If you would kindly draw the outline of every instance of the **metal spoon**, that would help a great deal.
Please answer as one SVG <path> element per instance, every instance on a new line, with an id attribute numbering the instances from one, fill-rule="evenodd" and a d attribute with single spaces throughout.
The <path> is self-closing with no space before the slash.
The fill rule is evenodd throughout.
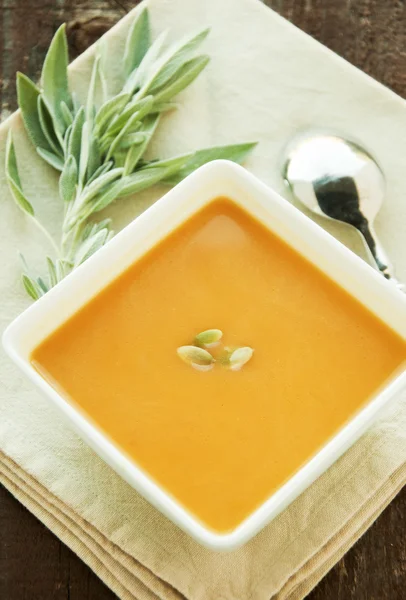
<path id="1" fill-rule="evenodd" d="M 373 222 L 383 202 L 385 193 L 385 182 L 384 175 L 374 159 L 363 149 L 356 144 L 334 135 L 313 134 L 297 138 L 290 146 L 284 169 L 284 177 L 295 197 L 309 209 L 319 215 L 352 225 L 361 233 L 370 251 L 378 269 L 386 278 L 396 284 L 404 292 L 405 286 L 398 281 L 388 258 L 374 231 Z"/>

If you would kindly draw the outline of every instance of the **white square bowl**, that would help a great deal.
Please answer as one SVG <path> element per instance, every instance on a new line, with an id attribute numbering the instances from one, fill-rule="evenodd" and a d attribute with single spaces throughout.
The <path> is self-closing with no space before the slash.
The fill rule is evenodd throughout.
<path id="1" fill-rule="evenodd" d="M 241 167 L 227 161 L 215 161 L 202 167 L 173 189 L 129 225 L 104 247 L 17 318 L 4 332 L 3 343 L 8 354 L 28 377 L 62 412 L 82 438 L 121 476 L 166 516 L 201 543 L 214 550 L 230 550 L 246 542 L 286 507 L 356 441 L 395 394 L 406 386 L 406 370 L 397 373 L 344 428 L 263 504 L 234 530 L 226 534 L 217 534 L 200 523 L 130 460 L 98 429 L 57 392 L 30 364 L 30 355 L 37 345 L 121 273 L 193 214 L 219 196 L 226 196 L 253 216 L 326 274 L 406 340 L 406 297 L 372 268 L 289 203 Z"/>

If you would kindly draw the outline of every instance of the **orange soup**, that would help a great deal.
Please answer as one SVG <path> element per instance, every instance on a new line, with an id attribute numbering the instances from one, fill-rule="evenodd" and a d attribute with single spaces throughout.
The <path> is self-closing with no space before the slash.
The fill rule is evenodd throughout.
<path id="1" fill-rule="evenodd" d="M 81 409 L 123 452 L 199 520 L 216 532 L 228 532 L 237 526 L 318 451 L 369 399 L 406 359 L 406 345 L 398 336 L 299 254 L 230 201 L 221 197 L 199 212 L 128 269 L 35 349 L 31 358 L 37 370 L 73 404 Z M 240 370 L 233 370 L 218 360 L 210 370 L 195 369 L 176 354 L 179 347 L 192 344 L 195 334 L 214 327 L 223 331 L 222 348 L 251 347 L 255 354 Z"/>

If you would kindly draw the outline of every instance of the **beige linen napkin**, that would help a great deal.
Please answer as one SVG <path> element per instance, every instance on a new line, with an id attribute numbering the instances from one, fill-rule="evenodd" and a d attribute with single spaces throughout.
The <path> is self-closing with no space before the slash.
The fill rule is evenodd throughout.
<path id="1" fill-rule="evenodd" d="M 252 600 L 301 599 L 356 540 L 397 493 L 406 480 L 406 397 L 399 397 L 367 434 L 285 511 L 242 549 L 222 555 L 202 548 L 147 503 L 72 433 L 61 417 L 27 382 L 2 353 L 0 360 L 0 478 L 13 494 L 79 555 L 122 599 Z M 255 0 L 151 0 L 150 5 L 154 34 L 169 26 L 173 37 L 204 25 L 213 26 L 206 50 L 213 57 L 209 69 L 182 95 L 180 111 L 166 116 L 151 153 L 164 156 L 211 144 L 256 139 L 261 142 L 246 167 L 286 196 L 280 171 L 282 150 L 293 134 L 309 127 L 330 127 L 356 138 L 372 150 L 382 164 L 388 181 L 387 202 L 377 222 L 377 231 L 396 265 L 399 278 L 406 280 L 406 185 L 405 170 L 406 144 L 406 103 L 290 25 Z M 3 172 L 0 168 L 2 197 L 0 227 L 0 271 L 1 329 L 29 304 L 21 289 L 17 250 L 23 248 L 35 266 L 43 254 L 42 241 L 9 198 Z M 13 127 L 24 183 L 45 222 L 56 231 L 61 209 L 55 201 L 57 178 L 37 156 L 27 141 L 17 113 L 0 129 L 0 164 L 3 164 L 6 129 Z M 109 211 L 119 229 L 164 192 L 159 188 L 118 204 Z M 124 36 L 135 14 L 131 14 L 109 32 L 111 69 L 117 75 L 122 54 Z M 72 64 L 72 84 L 84 95 L 92 57 L 92 49 Z M 347 228 L 328 224 L 328 228 L 357 252 L 364 252 L 358 237 Z"/>

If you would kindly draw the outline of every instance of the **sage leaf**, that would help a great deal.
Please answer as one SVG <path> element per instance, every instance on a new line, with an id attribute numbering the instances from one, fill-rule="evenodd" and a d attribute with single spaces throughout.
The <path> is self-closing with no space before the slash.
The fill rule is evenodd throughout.
<path id="1" fill-rule="evenodd" d="M 199 346 L 208 347 L 212 347 L 218 344 L 221 339 L 223 335 L 222 331 L 218 329 L 210 329 L 199 333 L 195 337 L 195 343 Z"/>
<path id="2" fill-rule="evenodd" d="M 35 147 L 41 147 L 47 150 L 51 150 L 51 146 L 49 144 L 47 139 L 43 133 L 38 112 L 38 98 L 40 95 L 40 90 L 30 79 L 20 72 L 17 75 L 17 90 L 18 104 L 20 108 L 25 128 L 31 140 Z"/>
<path id="3" fill-rule="evenodd" d="M 197 347 L 189 345 L 190 346 L 182 346 L 177 349 L 177 353 L 179 357 L 187 364 L 194 367 L 206 366 L 212 366 L 214 362 L 212 355 L 207 351 L 202 348 Z"/>
<path id="4" fill-rule="evenodd" d="M 230 369 L 236 371 L 241 369 L 252 357 L 254 352 L 252 348 L 248 347 L 242 347 L 235 350 L 232 353 L 229 359 Z"/>
<path id="5" fill-rule="evenodd" d="M 145 127 L 141 133 L 144 135 L 144 141 L 140 144 L 136 146 L 132 146 L 129 150 L 126 157 L 124 167 L 124 176 L 130 175 L 133 172 L 139 161 L 145 152 L 158 125 L 160 120 L 160 113 L 155 115 L 152 115 L 146 118 L 143 123 Z M 122 141 L 128 136 L 122 136 Z"/>
<path id="6" fill-rule="evenodd" d="M 122 189 L 125 184 L 125 180 L 121 179 L 108 188 L 100 197 L 96 198 L 93 206 L 92 213 L 95 213 L 101 211 L 117 199 Z"/>
<path id="7" fill-rule="evenodd" d="M 71 268 L 71 267 L 70 263 L 66 260 L 62 259 L 57 259 L 55 262 L 56 275 L 57 275 L 58 282 L 62 280 L 69 272 Z"/>
<path id="8" fill-rule="evenodd" d="M 125 177 L 125 183 L 119 197 L 121 197 L 139 192 L 163 180 L 168 177 L 174 172 L 180 169 L 184 163 L 183 157 L 178 157 L 178 159 L 168 166 L 161 166 L 157 163 L 144 167 Z"/>
<path id="9" fill-rule="evenodd" d="M 108 232 L 104 229 L 103 229 L 90 238 L 86 239 L 79 249 L 75 257 L 74 263 L 74 267 L 76 267 L 83 263 L 106 243 L 108 236 Z"/>
<path id="10" fill-rule="evenodd" d="M 155 103 L 151 110 L 151 113 L 159 113 L 168 112 L 174 110 L 176 110 L 179 106 L 177 103 L 173 102 L 163 102 L 157 104 Z"/>
<path id="11" fill-rule="evenodd" d="M 10 190 L 15 201 L 20 208 L 26 213 L 34 217 L 34 210 L 31 204 L 26 197 L 20 187 L 16 185 L 14 181 L 8 178 L 8 182 Z"/>
<path id="12" fill-rule="evenodd" d="M 72 129 L 73 121 L 72 124 L 67 127 L 64 137 L 63 151 L 64 150 L 64 155 L 68 155 L 68 149 L 70 140 L 71 132 L 72 134 Z"/>
<path id="13" fill-rule="evenodd" d="M 143 85 L 142 89 L 144 93 L 149 90 L 154 91 L 165 85 L 173 76 L 178 73 L 189 59 L 191 54 L 203 41 L 207 36 L 211 29 L 207 28 L 190 37 L 186 37 L 175 44 L 167 50 L 157 62 L 155 70 Z"/>
<path id="14" fill-rule="evenodd" d="M 210 60 L 209 56 L 203 55 L 192 59 L 184 64 L 173 79 L 169 80 L 165 86 L 154 95 L 157 104 L 166 102 L 178 94 L 191 84 L 204 69 Z"/>
<path id="15" fill-rule="evenodd" d="M 89 185 L 84 188 L 81 199 L 83 205 L 91 200 L 98 194 L 103 191 L 103 188 L 110 184 L 118 178 L 122 176 L 123 172 L 123 168 L 115 168 L 100 176 Z"/>
<path id="16" fill-rule="evenodd" d="M 257 144 L 255 143 L 249 143 L 220 146 L 199 150 L 194 153 L 189 155 L 191 157 L 182 168 L 164 180 L 166 184 L 173 185 L 181 181 L 187 176 L 202 165 L 214 160 L 223 159 L 239 163 L 243 162 L 249 154 L 250 154 Z"/>
<path id="17" fill-rule="evenodd" d="M 68 127 L 72 124 L 73 120 L 73 116 L 65 101 L 61 101 L 61 113 L 63 117 L 66 127 Z"/>
<path id="18" fill-rule="evenodd" d="M 134 69 L 133 73 L 128 78 L 126 83 L 123 88 L 123 92 L 126 92 L 132 95 L 134 92 L 144 81 L 150 68 L 154 65 L 162 49 L 168 35 L 168 31 L 165 30 L 160 34 L 152 44 L 143 58 L 138 68 Z"/>
<path id="19" fill-rule="evenodd" d="M 137 115 L 138 118 L 135 120 L 140 120 L 144 118 L 151 110 L 154 104 L 154 96 L 148 96 L 140 100 L 134 102 L 128 105 L 123 113 L 107 128 L 106 135 L 114 135 L 119 133 L 128 121 L 133 115 Z"/>
<path id="20" fill-rule="evenodd" d="M 66 28 L 63 24 L 56 32 L 48 50 L 44 63 L 42 73 L 42 85 L 44 97 L 56 118 L 56 124 L 63 133 L 66 128 L 63 114 L 60 103 L 65 102 L 68 107 L 71 106 L 71 99 L 69 91 L 67 71 L 68 63 L 68 51 L 66 35 Z"/>
<path id="21" fill-rule="evenodd" d="M 57 170 L 62 172 L 64 165 L 64 163 L 61 157 L 52 152 L 40 147 L 36 148 L 38 155 L 51 166 Z"/>
<path id="22" fill-rule="evenodd" d="M 78 98 L 76 93 L 73 91 L 71 94 L 73 110 L 73 115 L 76 115 L 77 113 L 80 109 L 82 105 L 81 104 Z"/>
<path id="23" fill-rule="evenodd" d="M 85 178 L 87 170 L 90 150 L 90 129 L 89 122 L 85 121 L 83 124 L 81 135 L 80 149 L 79 168 L 79 177 L 78 179 L 79 185 L 83 185 L 85 182 Z"/>
<path id="24" fill-rule="evenodd" d="M 37 282 L 24 273 L 23 275 L 22 273 L 22 281 L 25 289 L 28 295 L 34 300 L 38 300 L 43 294 L 43 293 Z"/>
<path id="25" fill-rule="evenodd" d="M 110 170 L 114 163 L 113 161 L 109 161 L 109 162 L 102 164 L 93 174 L 89 179 L 87 183 L 88 186 L 91 183 L 99 177 Z"/>
<path id="26" fill-rule="evenodd" d="M 129 134 L 125 136 L 122 140 L 119 145 L 119 149 L 122 150 L 128 149 L 135 145 L 138 145 L 142 143 L 146 140 L 146 133 L 136 132 L 135 133 Z"/>
<path id="27" fill-rule="evenodd" d="M 22 189 L 16 157 L 14 144 L 11 131 L 10 131 L 8 135 L 6 149 L 6 177 L 13 197 L 17 205 L 27 214 L 34 217 L 34 208 L 26 197 Z"/>
<path id="28" fill-rule="evenodd" d="M 23 268 L 26 273 L 26 274 L 30 274 L 30 270 L 27 262 L 24 255 L 20 252 L 19 253 L 19 258 L 21 262 Z"/>
<path id="29" fill-rule="evenodd" d="M 50 257 L 46 257 L 50 287 L 54 287 L 58 282 L 58 280 L 55 263 L 53 261 Z"/>
<path id="30" fill-rule="evenodd" d="M 6 173 L 7 177 L 11 179 L 20 187 L 22 187 L 18 168 L 16 156 L 14 143 L 11 130 L 9 130 L 7 138 L 6 147 Z"/>
<path id="31" fill-rule="evenodd" d="M 38 110 L 39 118 L 42 130 L 45 137 L 47 141 L 53 152 L 57 155 L 62 156 L 62 150 L 58 139 L 56 134 L 52 117 L 41 95 L 38 98 Z"/>
<path id="32" fill-rule="evenodd" d="M 139 120 L 137 113 L 132 115 L 111 144 L 107 153 L 106 160 L 109 160 L 114 154 L 114 153 L 119 146 L 122 139 L 127 133 L 131 132 L 132 128 L 137 122 Z"/>
<path id="33" fill-rule="evenodd" d="M 89 223 L 83 228 L 82 235 L 82 241 L 94 235 L 99 231 L 105 228 L 109 234 L 110 230 L 111 224 L 111 219 L 105 219 L 97 223 Z"/>
<path id="34" fill-rule="evenodd" d="M 131 74 L 136 67 L 138 67 L 145 55 L 150 45 L 150 33 L 149 14 L 147 9 L 143 9 L 134 21 L 127 36 L 124 57 L 124 74 L 127 78 Z"/>
<path id="35" fill-rule="evenodd" d="M 59 192 L 61 197 L 64 202 L 71 202 L 75 197 L 76 193 L 76 189 L 78 178 L 78 173 L 77 164 L 75 158 L 70 154 L 66 162 L 59 181 Z"/>
<path id="36" fill-rule="evenodd" d="M 125 168 L 125 165 L 127 157 L 127 151 L 119 149 L 115 151 L 114 156 L 114 163 L 116 167 Z"/>
<path id="37" fill-rule="evenodd" d="M 87 92 L 86 113 L 86 118 L 90 123 L 93 119 L 93 112 L 95 101 L 95 96 L 97 79 L 99 74 L 99 70 L 100 56 L 96 56 L 93 65 L 92 70 L 89 87 Z"/>
<path id="38" fill-rule="evenodd" d="M 95 132 L 102 132 L 114 115 L 119 114 L 130 99 L 130 94 L 126 93 L 122 93 L 106 101 L 102 106 L 101 106 L 96 115 L 95 120 Z"/>
<path id="39" fill-rule="evenodd" d="M 72 155 L 75 159 L 77 164 L 79 164 L 81 152 L 82 131 L 85 120 L 85 115 L 84 108 L 80 107 L 79 111 L 77 113 L 73 122 L 67 151 L 67 156 Z"/>
<path id="40" fill-rule="evenodd" d="M 86 179 L 89 180 L 93 175 L 97 171 L 101 165 L 102 160 L 101 157 L 100 147 L 98 138 L 94 135 L 91 137 L 90 144 Z"/>
<path id="41" fill-rule="evenodd" d="M 50 290 L 44 280 L 40 277 L 37 277 L 37 283 L 43 294 Z"/>

